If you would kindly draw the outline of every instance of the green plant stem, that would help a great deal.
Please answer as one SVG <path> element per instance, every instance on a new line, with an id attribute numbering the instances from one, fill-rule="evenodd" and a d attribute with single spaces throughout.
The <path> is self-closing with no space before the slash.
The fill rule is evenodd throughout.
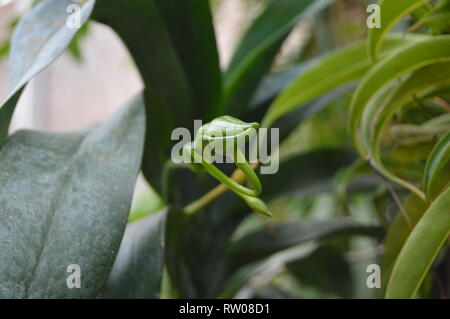
<path id="1" fill-rule="evenodd" d="M 222 183 L 216 187 L 197 200 L 191 203 L 184 207 L 184 212 L 188 215 L 192 216 L 199 212 L 213 201 L 224 193 L 230 189 L 226 184 Z M 244 184 L 246 180 L 246 176 L 240 169 L 236 169 L 230 178 L 234 181 L 239 184 Z"/>
<path id="2" fill-rule="evenodd" d="M 241 185 L 229 177 L 221 171 L 213 164 L 204 159 L 203 157 L 194 150 L 192 150 L 191 153 L 194 159 L 199 163 L 201 163 L 208 173 L 214 177 L 220 182 L 226 185 L 235 192 L 243 195 L 250 196 L 254 197 L 259 195 L 261 191 L 261 184 L 251 165 L 247 162 L 244 155 L 238 150 L 234 158 L 235 163 L 242 172 L 247 175 L 247 177 L 253 185 L 254 189 L 250 189 Z"/>

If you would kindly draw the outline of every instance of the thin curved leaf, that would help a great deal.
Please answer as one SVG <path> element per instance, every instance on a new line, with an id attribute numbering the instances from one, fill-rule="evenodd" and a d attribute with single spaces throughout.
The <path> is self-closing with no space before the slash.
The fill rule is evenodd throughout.
<path id="1" fill-rule="evenodd" d="M 343 85 L 359 80 L 367 71 L 372 66 L 372 62 L 367 56 L 367 44 L 363 42 L 336 51 L 326 55 L 318 59 L 313 63 L 302 71 L 298 77 L 282 92 L 272 104 L 264 119 L 263 126 L 268 127 L 272 125 L 277 119 L 298 107 L 318 97 Z M 417 41 L 419 38 L 413 37 L 405 39 L 397 37 L 388 38 L 383 47 L 383 53 L 387 55 L 400 46 L 409 43 Z M 325 77 L 324 74 L 330 75 Z"/>
<path id="2" fill-rule="evenodd" d="M 112 118 L 88 131 L 61 134 L 26 131 L 21 131 L 9 137 L 0 152 L 0 185 L 0 261 L 0 298 L 92 298 L 96 297 L 113 264 L 125 228 L 136 179 L 140 168 L 145 130 L 145 113 L 141 103 L 134 103 L 115 114 Z M 67 266 L 73 264 L 79 265 L 81 272 L 81 289 L 69 289 L 66 282 L 70 274 L 66 272 Z"/>
<path id="3" fill-rule="evenodd" d="M 447 134 L 442 137 L 440 141 L 436 144 L 429 157 L 426 166 L 424 174 L 424 185 L 426 193 L 429 198 L 434 198 L 437 186 L 437 181 L 443 170 L 446 166 L 450 160 L 450 130 Z"/>
<path id="4" fill-rule="evenodd" d="M 126 299 L 155 299 L 160 298 L 161 284 L 164 265 L 164 232 L 165 210 L 129 224 L 127 226 L 116 258 L 114 264 L 99 298 Z"/>
<path id="5" fill-rule="evenodd" d="M 363 112 L 367 104 L 375 95 L 380 90 L 396 78 L 425 66 L 446 61 L 450 61 L 450 36 L 439 36 L 417 42 L 409 45 L 396 52 L 373 67 L 363 78 L 354 96 L 350 107 L 349 116 L 349 124 L 351 136 L 354 144 L 356 148 L 362 157 L 366 155 L 360 142 L 359 135 L 359 128 Z"/>
<path id="6" fill-rule="evenodd" d="M 358 144 L 369 147 L 368 155 L 373 166 L 386 177 L 396 183 L 414 192 L 420 197 L 424 198 L 424 194 L 415 186 L 391 173 L 384 165 L 381 158 L 381 150 L 382 134 L 397 110 L 411 103 L 429 93 L 430 91 L 437 90 L 450 84 L 450 62 L 439 63 L 420 69 L 412 74 L 408 79 L 400 84 L 384 102 L 380 100 L 385 95 L 377 96 L 370 101 L 363 112 L 362 126 L 363 134 L 360 134 L 362 141 Z"/>
<path id="7" fill-rule="evenodd" d="M 13 113 L 22 91 L 26 83 L 60 56 L 70 44 L 78 29 L 70 27 L 66 23 L 70 13 L 67 13 L 67 7 L 71 4 L 78 4 L 81 8 L 81 24 L 85 23 L 89 17 L 95 4 L 95 0 L 82 1 L 80 0 L 44 0 L 39 3 L 26 14 L 22 18 L 14 31 L 11 41 L 9 62 L 10 66 L 10 75 L 11 89 L 8 96 L 4 102 L 0 104 L 0 146 L 8 135 L 8 130 Z"/>
<path id="8" fill-rule="evenodd" d="M 390 277 L 386 292 L 386 298 L 392 299 L 403 298 L 414 298 L 419 288 L 441 248 L 450 235 L 450 187 L 433 202 L 410 234 L 397 259 Z"/>
<path id="9" fill-rule="evenodd" d="M 421 6 L 430 0 L 381 0 L 379 4 L 380 8 L 381 22 L 380 20 L 381 28 L 373 28 L 369 29 L 368 38 L 368 46 L 370 57 L 374 60 L 376 60 L 382 44 L 389 31 L 406 15 L 421 7 Z"/>
<path id="10" fill-rule="evenodd" d="M 250 28 L 245 34 L 232 59 L 225 75 L 224 91 L 224 95 L 221 108 L 224 113 L 232 115 L 239 115 L 247 106 L 264 75 L 268 73 L 275 57 L 284 40 L 290 32 L 300 20 L 312 15 L 327 6 L 332 0 L 271 0 L 261 15 L 255 20 Z"/>
<path id="11" fill-rule="evenodd" d="M 391 223 L 384 239 L 384 252 L 381 265 L 382 271 L 382 275 L 381 296 L 384 296 L 389 278 L 397 258 L 403 246 L 412 230 L 411 226 L 414 227 L 418 222 L 428 208 L 430 204 L 411 193 L 404 201 L 403 204 L 412 225 L 409 225 L 401 212 L 398 212 L 396 216 Z"/>

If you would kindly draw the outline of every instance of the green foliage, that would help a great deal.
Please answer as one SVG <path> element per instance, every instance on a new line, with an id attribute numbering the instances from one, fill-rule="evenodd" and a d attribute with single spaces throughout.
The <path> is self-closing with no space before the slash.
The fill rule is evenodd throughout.
<path id="1" fill-rule="evenodd" d="M 383 243 L 381 297 L 394 298 L 436 297 L 431 288 L 441 275 L 432 268 L 440 266 L 439 254 L 444 254 L 450 232 L 450 140 L 450 38 L 447 19 L 450 10 L 448 1 L 401 0 L 381 2 L 381 28 L 369 30 L 367 39 L 323 54 L 323 48 L 331 49 L 338 41 L 330 43 L 331 28 L 344 27 L 341 8 L 330 1 L 270 0 L 244 33 L 226 70 L 221 71 L 213 21 L 214 13 L 208 0 L 129 0 L 125 6 L 121 0 L 80 0 L 83 27 L 79 30 L 66 27 L 68 0 L 41 0 L 19 20 L 9 44 L 0 50 L 10 52 L 11 88 L 0 108 L 0 297 L 23 298 L 144 298 L 183 297 L 187 298 L 256 297 L 276 291 L 285 296 L 330 296 L 348 298 L 366 296 L 361 287 L 361 264 L 374 260 L 352 250 L 358 245 L 370 248 L 373 253 Z M 59 134 L 25 131 L 8 136 L 11 117 L 27 83 L 68 49 L 76 53 L 91 20 L 108 25 L 126 45 L 146 88 L 109 120 L 80 132 Z M 277 174 L 257 176 L 257 163 L 249 164 L 241 152 L 233 157 L 235 163 L 215 165 L 195 149 L 237 139 L 244 133 L 260 126 L 279 129 L 283 146 L 295 144 L 288 157 L 282 151 Z M 306 54 L 285 63 L 287 68 L 272 74 L 273 67 L 293 29 L 318 14 L 317 28 L 301 30 L 308 35 Z M 170 158 L 173 128 L 186 127 L 194 137 L 194 118 L 206 123 L 188 146 L 189 156 L 200 159 L 199 165 L 175 164 Z M 156 193 L 130 210 L 133 187 L 140 170 Z M 79 264 L 83 270 L 82 289 L 66 288 L 67 264 Z M 353 9 L 365 10 L 361 3 Z"/>
<path id="2" fill-rule="evenodd" d="M 0 217 L 3 221 L 0 230 L 1 259 L 0 270 L 1 287 L 0 294 L 1 298 L 96 298 L 116 256 L 126 222 L 135 181 L 140 168 L 145 128 L 145 116 L 142 102 L 137 101 L 120 111 L 108 121 L 88 131 L 62 134 L 55 134 L 27 131 L 18 132 L 7 139 L 1 150 L 0 159 L 1 164 L 0 181 L 4 186 L 0 193 L 1 202 Z M 83 271 L 84 286 L 80 289 L 66 289 L 66 267 L 70 264 L 78 264 Z"/>
<path id="3" fill-rule="evenodd" d="M 450 205 L 450 189 L 446 189 L 433 203 L 421 218 L 409 236 L 398 256 L 390 277 L 386 292 L 386 298 L 414 298 L 416 295 L 420 286 L 443 245 L 447 240 L 450 234 L 450 218 L 448 209 Z"/>

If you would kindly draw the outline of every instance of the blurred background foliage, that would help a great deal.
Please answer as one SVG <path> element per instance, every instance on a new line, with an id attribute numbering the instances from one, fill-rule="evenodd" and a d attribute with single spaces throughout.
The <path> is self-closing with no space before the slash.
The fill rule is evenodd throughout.
<path id="1" fill-rule="evenodd" d="M 362 236 L 348 237 L 323 239 L 313 244 L 310 250 L 292 258 L 279 257 L 282 262 L 276 262 L 278 256 L 272 257 L 275 261 L 261 272 L 249 277 L 246 284 L 233 296 L 239 298 L 376 298 L 381 296 L 377 289 L 368 289 L 366 282 L 368 274 L 366 270 L 368 264 L 380 264 L 383 249 L 379 239 Z M 340 171 L 331 185 L 327 179 L 323 184 L 309 185 L 303 193 L 296 193 L 269 203 L 275 217 L 264 221 L 254 214 L 246 218 L 233 235 L 232 240 L 238 240 L 263 226 L 270 233 L 274 225 L 308 221 L 327 221 L 342 217 L 348 217 L 360 224 L 387 227 L 400 209 L 389 193 L 385 181 L 368 170 L 353 179 L 347 195 L 340 194 L 338 190 L 341 176 L 352 170 L 347 168 Z M 336 49 L 365 39 L 367 35 L 367 5 L 377 1 L 339 0 L 309 19 L 299 24 L 290 34 L 276 58 L 271 71 L 273 75 L 279 74 L 308 62 Z M 281 148 L 281 157 L 285 158 L 298 153 L 308 153 L 325 149 L 352 149 L 347 127 L 348 109 L 352 96 L 351 85 L 346 94 L 342 94 L 337 98 L 323 103 L 322 110 L 303 120 L 284 141 Z M 392 167 L 406 168 L 415 165 L 415 159 L 425 160 L 431 146 L 418 140 L 406 144 L 394 142 L 394 153 Z M 264 8 L 267 0 L 240 0 L 242 4 L 238 31 L 229 45 L 231 52 L 250 23 Z M 155 191 L 149 190 L 134 202 L 130 221 L 159 211 L 165 204 Z M 423 289 L 428 291 L 421 296 L 436 297 L 448 296 L 449 284 L 430 276 Z M 429 110 L 413 110 L 403 115 L 420 124 L 430 118 Z M 449 254 L 444 251 L 435 271 L 448 272 Z M 75 39 L 69 50 L 80 59 L 77 49 L 86 33 L 82 32 Z M 227 0 L 211 0 L 215 16 L 219 14 Z M 415 23 L 414 16 L 402 21 L 397 29 L 406 30 Z M 408 193 L 396 187 L 397 195 L 404 199 Z M 419 28 L 415 32 L 433 32 L 425 27 Z M 430 109 L 443 107 L 431 102 Z M 442 104 L 449 106 L 444 99 Z M 391 142 L 387 134 L 387 143 Z"/>
<path id="2" fill-rule="evenodd" d="M 379 297 L 379 291 L 366 287 L 367 265 L 380 262 L 382 247 L 378 239 L 354 236 L 347 238 L 330 238 L 302 247 L 303 251 L 294 251 L 289 255 L 275 255 L 263 265 L 260 272 L 244 276 L 246 284 L 236 291 L 235 297 L 248 298 L 370 298 Z M 278 224 L 312 221 L 327 221 L 342 217 L 349 217 L 361 224 L 387 227 L 398 211 L 398 207 L 391 195 L 385 181 L 368 170 L 360 169 L 362 173 L 353 178 L 347 192 L 342 193 L 339 188 L 347 174 L 352 174 L 353 166 L 340 171 L 331 183 L 318 181 L 304 190 L 269 203 L 275 217 L 269 220 L 263 220 L 255 214 L 249 215 L 233 234 L 232 238 L 235 242 L 263 226 L 269 234 Z M 273 76 L 283 75 L 285 70 L 291 70 L 328 52 L 366 38 L 367 5 L 376 1 L 338 0 L 314 17 L 299 24 L 289 36 L 277 57 L 271 71 Z M 281 152 L 282 158 L 323 149 L 352 149 L 351 141 L 347 128 L 347 113 L 351 98 L 351 89 L 323 105 L 321 110 L 300 123 L 282 144 Z M 416 172 L 417 161 L 424 161 L 430 150 L 429 140 L 421 138 L 401 139 L 401 129 L 385 137 L 384 144 L 394 145 L 389 164 L 393 169 L 400 169 L 414 176 Z M 130 217 L 132 222 L 160 211 L 165 205 L 164 200 L 154 191 L 150 189 L 134 200 Z M 267 0 L 240 0 L 239 29 L 229 46 L 235 46 L 248 25 L 264 6 Z M 405 111 L 402 116 L 410 122 L 419 124 L 442 112 L 442 108 L 449 108 L 448 96 L 438 100 L 433 100 L 420 110 L 416 108 Z M 449 291 L 445 283 L 439 282 L 430 277 L 421 292 L 425 296 L 448 296 Z M 86 24 L 73 40 L 69 48 L 74 58 L 83 63 L 83 57 L 79 47 L 83 45 L 83 40 L 89 33 L 89 24 Z M 435 272 L 448 272 L 449 254 L 445 250 L 436 265 Z M 210 0 L 215 16 L 220 15 L 227 0 Z M 414 24 L 414 17 L 409 17 L 398 26 L 398 30 L 406 30 Z M 9 42 L 0 43 L 0 58 L 8 53 Z M 396 193 L 403 199 L 407 194 L 403 189 L 395 188 Z M 433 32 L 425 26 L 415 31 L 419 32 Z M 18 19 L 14 18 L 11 22 L 11 31 Z M 230 18 L 224 15 L 222 19 Z"/>

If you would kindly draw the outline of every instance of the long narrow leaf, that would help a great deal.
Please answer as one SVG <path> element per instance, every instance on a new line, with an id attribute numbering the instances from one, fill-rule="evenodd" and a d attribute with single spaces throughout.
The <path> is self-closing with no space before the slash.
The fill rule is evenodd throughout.
<path id="1" fill-rule="evenodd" d="M 375 98 L 373 103 L 369 102 L 364 111 L 362 123 L 362 129 L 364 133 L 359 136 L 363 137 L 364 141 L 359 143 L 364 146 L 364 144 L 370 145 L 368 155 L 373 165 L 378 171 L 382 172 L 384 176 L 414 192 L 419 196 L 424 198 L 424 194 L 414 186 L 391 173 L 384 165 L 381 158 L 380 147 L 384 130 L 397 110 L 415 101 L 415 99 L 431 93 L 428 92 L 450 85 L 450 63 L 445 62 L 432 65 L 421 69 L 414 73 L 405 81 L 399 85 L 391 95 L 382 103 Z"/>
<path id="2" fill-rule="evenodd" d="M 165 216 L 166 211 L 162 211 L 153 215 L 149 216 L 127 225 L 118 253 L 111 271 L 99 297 L 100 298 L 141 299 L 156 299 L 160 297 L 161 286 L 164 262 L 164 240 L 163 235 Z"/>
<path id="3" fill-rule="evenodd" d="M 263 126 L 267 127 L 274 123 L 278 118 L 329 91 L 331 91 L 343 85 L 359 80 L 367 71 L 372 66 L 372 62 L 367 56 L 367 44 L 363 42 L 351 46 L 331 53 L 319 59 L 304 70 L 279 96 L 272 104 L 265 118 Z M 419 39 L 415 37 L 404 39 L 397 37 L 388 38 L 383 48 L 383 53 L 387 55 L 395 49 L 402 45 L 410 43 Z"/>
<path id="4" fill-rule="evenodd" d="M 386 298 L 394 299 L 397 298 L 414 298 L 419 288 L 441 248 L 450 235 L 450 188 L 449 188 L 439 196 L 425 213 L 411 233 L 401 251 L 394 266 L 386 291 Z"/>
<path id="5" fill-rule="evenodd" d="M 407 14 L 412 12 L 430 0 L 381 0 L 379 4 L 381 11 L 381 27 L 369 29 L 368 39 L 369 47 L 369 52 L 372 59 L 376 60 L 380 48 L 388 32 Z"/>
<path id="6" fill-rule="evenodd" d="M 440 141 L 437 143 L 429 157 L 426 166 L 424 176 L 424 182 L 426 193 L 429 198 L 433 198 L 437 187 L 437 181 L 442 171 L 446 166 L 450 159 L 450 130 L 446 135 L 442 137 Z"/>
<path id="7" fill-rule="evenodd" d="M 367 104 L 376 93 L 391 81 L 403 75 L 425 66 L 441 62 L 450 61 L 450 36 L 438 36 L 409 45 L 380 62 L 365 75 L 360 85 L 355 94 L 350 107 L 349 118 L 349 123 L 350 131 L 354 144 L 361 156 L 366 155 L 360 142 L 359 135 L 359 128 L 363 112 Z"/>

